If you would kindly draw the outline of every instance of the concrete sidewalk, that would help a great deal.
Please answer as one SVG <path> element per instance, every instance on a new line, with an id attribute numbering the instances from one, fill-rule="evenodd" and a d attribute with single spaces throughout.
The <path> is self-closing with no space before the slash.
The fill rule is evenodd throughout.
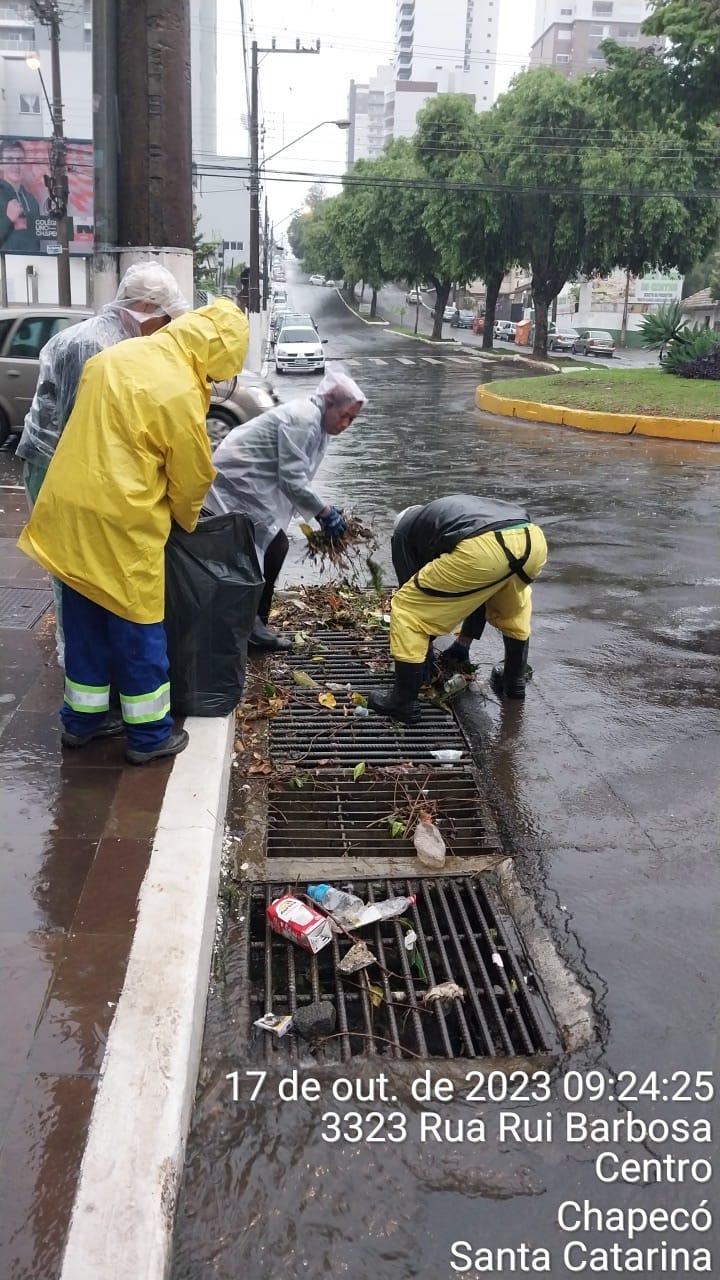
<path id="1" fill-rule="evenodd" d="M 52 1280 L 58 1276 L 84 1147 L 109 1029 L 122 987 L 135 927 L 138 894 L 149 864 L 157 823 L 172 761 L 137 770 L 124 764 L 122 736 L 75 752 L 61 750 L 58 712 L 62 698 L 62 677 L 55 660 L 53 615 L 48 610 L 31 629 L 0 624 L 0 769 L 2 774 L 0 860 L 0 1276 Z M 0 597 L 5 605 L 42 605 L 44 596 L 18 597 L 17 587 L 37 592 L 48 587 L 47 575 L 16 549 L 15 542 L 26 516 L 24 493 L 18 489 L 0 490 Z"/>

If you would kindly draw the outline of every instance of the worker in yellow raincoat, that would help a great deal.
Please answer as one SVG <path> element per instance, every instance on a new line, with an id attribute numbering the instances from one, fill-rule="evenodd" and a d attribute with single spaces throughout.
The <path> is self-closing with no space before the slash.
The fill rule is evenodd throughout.
<path id="1" fill-rule="evenodd" d="M 64 746 L 79 747 L 95 738 L 127 731 L 127 760 L 135 765 L 180 752 L 187 745 L 188 734 L 173 731 L 164 624 L 164 553 L 172 519 L 189 532 L 195 528 L 203 500 L 215 475 L 206 425 L 211 380 L 226 380 L 242 369 L 248 343 L 248 320 L 230 299 L 222 299 L 184 315 L 151 337 L 131 338 L 93 357 L 85 365 L 73 412 L 63 432 L 29 522 L 17 545 L 62 582 L 65 635 L 65 699 L 61 714 Z M 119 688 L 122 722 L 108 715 L 111 677 Z"/>
<path id="2" fill-rule="evenodd" d="M 454 494 L 401 512 L 392 535 L 392 558 L 400 586 L 391 603 L 390 646 L 395 662 L 395 682 L 391 693 L 371 692 L 367 704 L 374 711 L 412 725 L 417 722 L 422 711 L 417 697 L 425 678 L 433 639 L 462 624 L 459 637 L 445 654 L 460 664 L 468 659 L 470 643 L 481 636 L 487 620 L 503 633 L 505 661 L 493 670 L 492 683 L 499 695 L 513 699 L 525 698 L 525 674 L 531 619 L 531 585 L 546 563 L 547 549 L 544 534 L 520 505 L 464 494 Z"/>

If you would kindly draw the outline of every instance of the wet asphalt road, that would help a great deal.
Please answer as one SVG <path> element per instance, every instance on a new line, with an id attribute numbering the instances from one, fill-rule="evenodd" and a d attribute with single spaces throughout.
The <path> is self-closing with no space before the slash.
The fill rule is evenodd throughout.
<path id="1" fill-rule="evenodd" d="M 674 1098 L 673 1072 L 709 1071 L 718 1066 L 718 737 L 720 598 L 717 546 L 720 452 L 708 446 L 585 435 L 564 429 L 492 419 L 473 408 L 473 391 L 488 367 L 362 324 L 349 314 L 336 294 L 288 280 L 293 306 L 315 311 L 329 360 L 340 357 L 370 398 L 359 424 L 332 445 L 317 479 L 323 497 L 374 518 L 389 540 L 392 517 L 401 507 L 454 491 L 473 490 L 525 502 L 548 536 L 550 561 L 534 591 L 533 678 L 525 704 L 498 704 L 484 680 L 502 645 L 491 629 L 474 649 L 480 680 L 459 706 L 497 807 L 503 838 L 563 957 L 592 996 L 597 1035 L 592 1047 L 563 1061 L 552 1082 L 551 1099 L 514 1103 L 521 1118 L 554 1126 L 548 1142 L 498 1140 L 498 1103 L 454 1102 L 442 1110 L 454 1119 L 485 1118 L 487 1144 L 419 1142 L 417 1111 L 401 1073 L 391 1076 L 394 1092 L 408 1116 L 409 1138 L 401 1144 L 329 1144 L 321 1139 L 320 1103 L 230 1100 L 225 1074 L 247 1062 L 235 1033 L 232 959 L 226 986 L 211 992 L 203 1066 L 178 1217 L 174 1280 L 237 1276 L 249 1267 L 257 1278 L 347 1275 L 352 1280 L 440 1280 L 460 1273 L 451 1267 L 451 1241 L 467 1240 L 475 1247 L 545 1246 L 552 1252 L 552 1275 L 572 1275 L 562 1249 L 573 1238 L 590 1247 L 629 1244 L 624 1233 L 559 1229 L 558 1206 L 568 1198 L 607 1208 L 695 1207 L 713 1191 L 696 1181 L 601 1184 L 594 1163 L 600 1149 L 638 1160 L 653 1155 L 712 1157 L 713 1146 L 661 1140 L 566 1141 L 564 1126 L 568 1109 L 612 1121 L 632 1111 L 642 1119 L 710 1116 L 717 1106 Z M 616 1102 L 609 1085 L 602 1100 L 571 1102 L 563 1097 L 567 1071 L 595 1068 L 616 1079 L 619 1071 L 659 1074 L 637 1101 Z M 648 1231 L 634 1245 L 710 1246 L 710 1236 Z M 282 396 L 307 393 L 315 379 L 277 380 Z M 296 549 L 286 579 L 297 582 L 300 559 Z M 651 1261 L 645 1274 L 665 1273 Z"/>

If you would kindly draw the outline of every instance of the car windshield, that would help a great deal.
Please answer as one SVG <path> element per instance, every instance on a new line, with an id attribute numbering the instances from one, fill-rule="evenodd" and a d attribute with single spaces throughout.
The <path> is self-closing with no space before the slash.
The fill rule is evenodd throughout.
<path id="1" fill-rule="evenodd" d="M 459 315 L 463 318 L 468 319 L 472 319 L 474 315 L 474 312 L 470 310 L 460 310 Z"/>
<path id="2" fill-rule="evenodd" d="M 606 331 L 591 331 L 589 335 L 591 339 L 596 339 L 608 341 L 613 342 L 611 335 Z"/>
<path id="3" fill-rule="evenodd" d="M 568 329 L 566 330 L 562 330 L 557 332 L 554 336 L 565 338 L 575 338 L 578 336 L 576 331 L 572 329 Z"/>
<path id="4" fill-rule="evenodd" d="M 285 343 L 289 342 L 317 344 L 317 335 L 312 329 L 306 328 L 283 328 L 280 337 L 281 342 Z"/>

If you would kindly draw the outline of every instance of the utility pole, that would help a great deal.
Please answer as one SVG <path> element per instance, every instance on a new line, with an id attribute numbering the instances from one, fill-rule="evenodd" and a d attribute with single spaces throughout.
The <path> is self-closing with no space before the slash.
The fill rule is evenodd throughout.
<path id="1" fill-rule="evenodd" d="M 117 214 L 121 272 L 133 262 L 153 255 L 173 272 L 187 297 L 192 299 L 192 181 L 189 0 L 116 0 L 117 22 L 117 86 L 119 149 L 117 171 L 118 205 Z"/>
<path id="2" fill-rule="evenodd" d="M 267 195 L 266 194 L 264 205 L 263 259 L 263 307 L 267 309 L 269 293 L 269 219 Z"/>
<path id="3" fill-rule="evenodd" d="M 60 19 L 57 0 L 33 0 L 31 8 L 41 24 L 48 28 L 51 53 L 52 107 L 53 134 L 50 146 L 50 175 L 45 178 L 49 193 L 51 210 L 57 219 L 58 273 L 58 295 L 60 305 L 66 306 L 71 304 L 71 290 L 68 227 L 67 218 L 68 196 L 67 154 L 64 133 L 60 54 Z"/>
<path id="4" fill-rule="evenodd" d="M 250 238 L 249 261 L 249 312 L 259 313 L 260 309 L 260 177 L 259 154 L 258 86 L 258 54 L 283 53 L 309 53 L 316 54 L 320 52 L 320 40 L 316 41 L 314 47 L 306 48 L 301 46 L 301 41 L 296 39 L 295 48 L 278 48 L 273 37 L 270 48 L 260 48 L 254 39 L 251 48 L 251 83 L 249 128 L 250 140 Z"/>
<path id="5" fill-rule="evenodd" d="M 92 304 L 98 307 L 110 301 L 116 294 L 118 282 L 117 193 L 118 130 L 117 111 L 117 37 L 115 0 L 94 0 L 92 16 L 93 26 L 93 116 L 94 166 L 94 206 L 95 240 L 93 257 Z"/>

